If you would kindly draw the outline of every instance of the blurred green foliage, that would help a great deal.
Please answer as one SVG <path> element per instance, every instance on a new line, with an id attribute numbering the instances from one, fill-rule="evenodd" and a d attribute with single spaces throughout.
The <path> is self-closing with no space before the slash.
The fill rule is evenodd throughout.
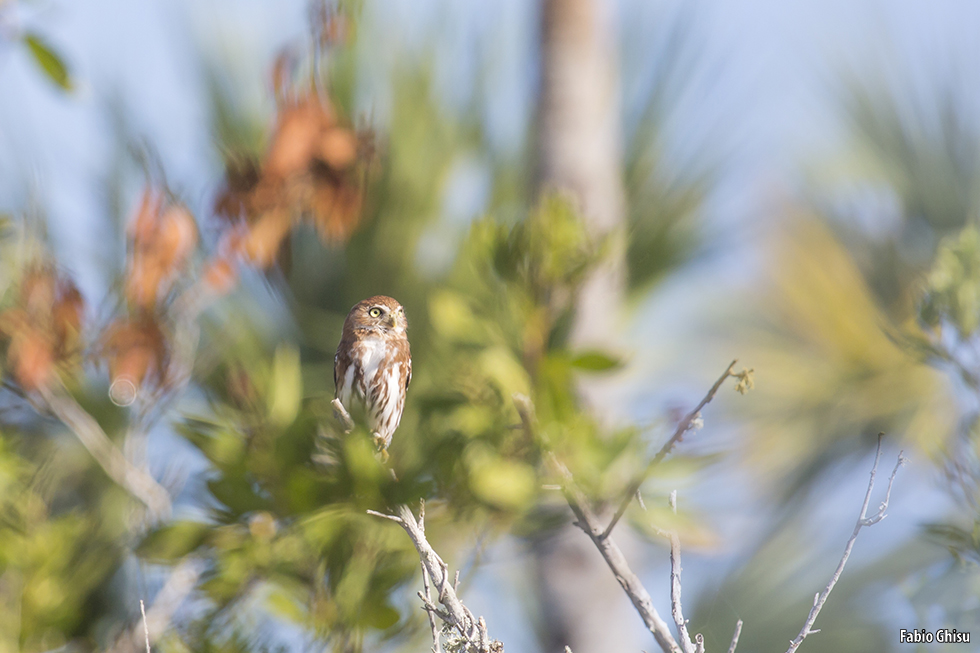
<path id="1" fill-rule="evenodd" d="M 0 441 L 0 651 L 51 650 L 72 641 L 89 648 L 99 642 L 99 635 L 126 614 L 114 585 L 125 555 L 129 534 L 129 499 L 123 491 L 107 483 L 78 445 L 60 435 L 45 435 L 36 423 L 18 428 L 7 426 Z"/>
<path id="2" fill-rule="evenodd" d="M 749 648 L 768 648 L 795 635 L 799 626 L 772 612 L 771 604 L 754 601 L 762 574 L 777 582 L 762 594 L 786 595 L 780 605 L 794 605 L 804 615 L 825 578 L 812 579 L 808 596 L 795 575 L 802 558 L 778 553 L 804 526 L 802 517 L 821 496 L 820 489 L 835 485 L 843 460 L 857 461 L 873 450 L 879 430 L 894 447 L 910 447 L 941 469 L 960 508 L 864 568 L 849 568 L 820 618 L 821 631 L 835 634 L 806 640 L 812 650 L 892 650 L 891 634 L 874 628 L 888 618 L 866 611 L 869 596 L 876 591 L 904 593 L 923 626 L 969 628 L 980 615 L 963 597 L 977 587 L 977 565 L 970 560 L 976 511 L 977 460 L 975 358 L 977 260 L 978 134 L 974 121 L 949 93 L 924 94 L 861 82 L 846 88 L 843 104 L 850 132 L 842 155 L 813 170 L 806 205 L 788 209 L 782 227 L 767 245 L 769 280 L 757 289 L 746 329 L 738 334 L 752 348 L 742 354 L 764 373 L 758 384 L 758 400 L 743 409 L 752 468 L 762 473 L 766 489 L 780 497 L 770 529 L 744 566 L 704 598 L 693 621 L 715 631 L 719 641 L 729 636 L 732 613 L 716 627 L 711 605 L 739 605 L 736 615 L 748 624 L 769 620 L 769 628 L 744 632 Z M 835 547 L 808 555 L 808 568 L 818 554 L 830 571 L 839 552 Z"/>
<path id="3" fill-rule="evenodd" d="M 980 234 L 976 224 L 970 223 L 958 234 L 949 236 L 941 243 L 932 269 L 927 276 L 918 314 L 924 330 L 909 337 L 910 343 L 920 355 L 958 380 L 963 394 L 960 411 L 961 418 L 953 438 L 944 450 L 944 474 L 948 487 L 963 510 L 923 526 L 927 539 L 944 547 L 952 556 L 941 573 L 920 579 L 912 598 L 918 610 L 924 612 L 937 603 L 943 606 L 944 615 L 955 624 L 975 624 L 980 618 L 980 610 L 968 599 L 980 592 L 980 413 L 976 394 L 980 386 L 980 362 L 976 354 L 980 336 L 980 307 L 977 303 L 980 284 Z"/>
<path id="4" fill-rule="evenodd" d="M 920 309 L 920 319 L 932 329 L 947 323 L 955 328 L 960 339 L 967 339 L 974 335 L 980 327 L 980 233 L 976 225 L 970 224 L 958 236 L 947 239 L 939 249 L 932 269 L 927 277 L 926 288 Z"/>

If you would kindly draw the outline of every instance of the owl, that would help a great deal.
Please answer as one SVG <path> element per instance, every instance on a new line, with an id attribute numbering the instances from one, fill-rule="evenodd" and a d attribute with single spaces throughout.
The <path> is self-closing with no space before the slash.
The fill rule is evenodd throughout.
<path id="1" fill-rule="evenodd" d="M 334 363 L 335 395 L 356 420 L 360 418 L 373 435 L 382 456 L 387 457 L 387 449 L 402 416 L 406 394 L 412 375 L 411 353 L 407 333 L 407 321 L 403 307 L 395 300 L 386 296 L 374 296 L 355 305 L 347 315 Z"/>

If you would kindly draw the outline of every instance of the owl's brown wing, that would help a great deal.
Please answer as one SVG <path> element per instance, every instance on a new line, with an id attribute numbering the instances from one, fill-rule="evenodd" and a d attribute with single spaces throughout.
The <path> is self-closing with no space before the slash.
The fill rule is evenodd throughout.
<path id="1" fill-rule="evenodd" d="M 410 351 L 408 351 L 407 364 L 407 374 L 405 378 L 404 385 L 404 391 L 407 393 L 408 388 L 410 384 L 412 377 L 412 361 Z M 406 350 L 408 349 L 406 346 Z"/>
<path id="2" fill-rule="evenodd" d="M 346 375 L 347 370 L 352 363 L 351 354 L 351 344 L 345 337 L 339 344 L 335 355 L 334 366 L 335 397 L 339 398 L 341 393 L 341 384 Z"/>

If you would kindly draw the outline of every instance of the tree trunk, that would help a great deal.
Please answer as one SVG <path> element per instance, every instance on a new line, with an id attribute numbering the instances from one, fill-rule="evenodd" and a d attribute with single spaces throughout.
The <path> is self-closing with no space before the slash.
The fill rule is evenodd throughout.
<path id="1" fill-rule="evenodd" d="M 611 35 L 611 3 L 603 0 L 545 0 L 542 16 L 542 75 L 538 111 L 538 182 L 541 189 L 557 189 L 568 193 L 575 199 L 595 238 L 612 234 L 617 241 L 612 255 L 587 283 L 579 304 L 573 339 L 577 345 L 608 346 L 618 325 L 625 279 L 623 228 L 625 220 L 625 196 L 622 180 L 621 125 L 618 76 L 614 44 Z"/>
<path id="2" fill-rule="evenodd" d="M 541 41 L 542 75 L 538 111 L 538 181 L 540 189 L 567 192 L 577 204 L 594 238 L 611 237 L 613 247 L 607 261 L 588 278 L 578 302 L 572 334 L 573 347 L 610 350 L 617 340 L 625 282 L 625 196 L 622 182 L 620 104 L 616 54 L 612 34 L 612 3 L 604 0 L 543 0 Z M 534 544 L 537 585 L 542 608 L 542 634 L 544 650 L 558 653 L 568 644 L 575 653 L 638 650 L 636 618 L 630 603 L 588 537 L 569 525 Z M 601 422 L 608 425 L 620 418 L 623 406 L 611 381 L 587 380 L 578 387 L 583 400 Z M 617 541 L 628 551 L 637 547 L 625 528 L 617 532 Z"/>

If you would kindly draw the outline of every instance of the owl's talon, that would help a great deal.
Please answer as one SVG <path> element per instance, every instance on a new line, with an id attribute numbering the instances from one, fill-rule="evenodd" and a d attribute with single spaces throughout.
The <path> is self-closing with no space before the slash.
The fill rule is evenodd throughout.
<path id="1" fill-rule="evenodd" d="M 382 463 L 386 463 L 389 458 L 389 454 L 387 450 L 387 443 L 384 437 L 376 433 L 372 435 L 374 443 L 377 448 L 379 457 Z"/>

